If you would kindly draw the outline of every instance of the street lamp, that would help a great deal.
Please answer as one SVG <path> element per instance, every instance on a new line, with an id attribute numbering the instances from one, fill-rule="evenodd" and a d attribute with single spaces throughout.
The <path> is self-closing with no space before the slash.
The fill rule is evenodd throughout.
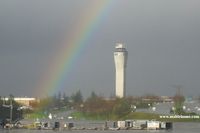
<path id="1" fill-rule="evenodd" d="M 12 123 L 12 119 L 13 111 L 12 99 L 10 99 L 10 123 Z"/>

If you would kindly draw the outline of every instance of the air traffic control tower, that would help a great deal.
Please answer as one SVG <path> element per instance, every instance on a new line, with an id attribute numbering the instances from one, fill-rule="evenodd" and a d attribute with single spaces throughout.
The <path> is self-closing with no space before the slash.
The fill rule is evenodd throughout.
<path id="1" fill-rule="evenodd" d="M 114 58 L 116 74 L 115 85 L 115 93 L 116 97 L 122 98 L 125 97 L 126 93 L 126 67 L 127 63 L 128 53 L 126 49 L 123 44 L 119 43 L 117 43 L 115 47 Z"/>

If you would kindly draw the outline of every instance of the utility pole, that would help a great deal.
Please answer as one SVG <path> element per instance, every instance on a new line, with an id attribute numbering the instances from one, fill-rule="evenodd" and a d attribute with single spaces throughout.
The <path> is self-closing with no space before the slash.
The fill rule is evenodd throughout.
<path id="1" fill-rule="evenodd" d="M 3 107 L 10 108 L 10 125 L 12 122 L 13 117 L 12 119 L 13 116 L 13 98 L 11 96 L 9 100 L 10 100 L 10 105 L 6 105 L 5 102 L 6 98 L 4 97 L 3 103 Z"/>
<path id="2" fill-rule="evenodd" d="M 10 123 L 12 123 L 12 119 L 13 111 L 12 98 L 10 98 Z"/>

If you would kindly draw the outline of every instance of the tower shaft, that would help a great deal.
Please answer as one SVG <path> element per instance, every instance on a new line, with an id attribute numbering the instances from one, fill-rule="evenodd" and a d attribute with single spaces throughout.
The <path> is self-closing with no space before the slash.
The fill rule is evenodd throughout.
<path id="1" fill-rule="evenodd" d="M 123 46 L 123 44 L 116 44 L 114 55 L 115 67 L 116 74 L 115 85 L 115 89 L 116 97 L 122 98 L 126 96 L 126 69 L 128 53 L 126 49 Z"/>

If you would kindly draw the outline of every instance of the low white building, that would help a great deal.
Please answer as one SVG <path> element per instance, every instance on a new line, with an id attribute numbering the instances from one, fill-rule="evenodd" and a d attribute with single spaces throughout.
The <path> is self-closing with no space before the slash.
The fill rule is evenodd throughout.
<path id="1" fill-rule="evenodd" d="M 32 104 L 30 103 L 37 102 L 39 101 L 35 98 L 21 97 L 15 97 L 14 100 L 15 101 L 20 104 L 25 106 L 29 106 Z M 8 98 L 3 98 L 3 100 L 7 101 L 10 99 Z"/>

